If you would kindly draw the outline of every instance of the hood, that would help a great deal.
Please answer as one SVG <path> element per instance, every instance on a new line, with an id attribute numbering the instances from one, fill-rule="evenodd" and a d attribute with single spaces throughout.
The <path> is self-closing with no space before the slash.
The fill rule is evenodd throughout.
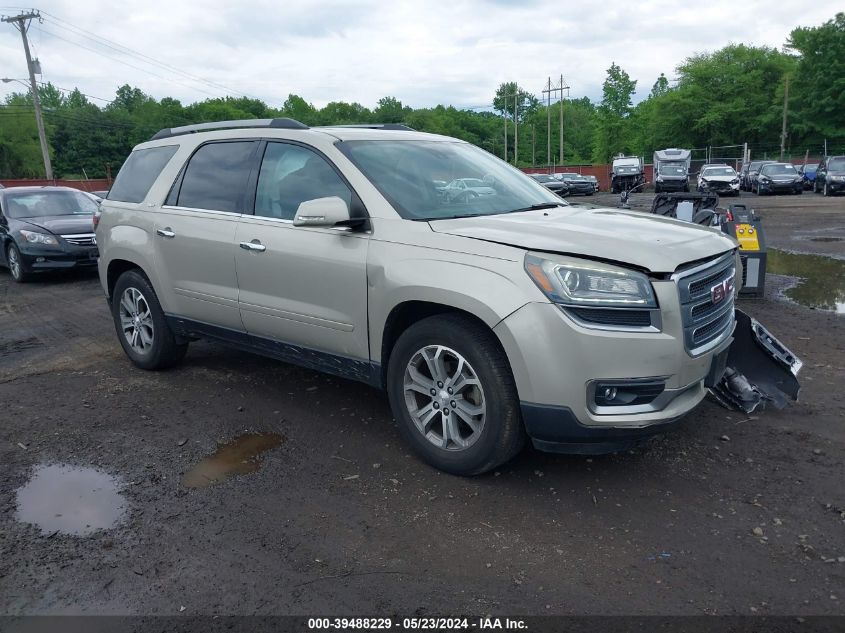
<path id="1" fill-rule="evenodd" d="M 763 177 L 767 178 L 775 182 L 792 182 L 801 179 L 800 174 L 779 174 L 768 176 L 764 175 Z"/>
<path id="2" fill-rule="evenodd" d="M 27 218 L 17 218 L 18 221 L 49 232 L 56 235 L 90 233 L 94 233 L 93 219 L 93 215 L 68 215 L 50 216 Z"/>
<path id="3" fill-rule="evenodd" d="M 562 207 L 545 210 L 488 216 L 431 221 L 430 226 L 435 232 L 504 244 L 524 249 L 573 255 L 631 265 L 653 272 L 665 273 L 673 272 L 682 264 L 719 255 L 735 248 L 735 242 L 720 231 L 651 214 L 607 208 Z"/>
<path id="4" fill-rule="evenodd" d="M 713 176 L 702 176 L 700 179 L 707 182 L 720 182 L 729 183 L 738 178 L 738 176 L 733 175 L 715 175 Z"/>

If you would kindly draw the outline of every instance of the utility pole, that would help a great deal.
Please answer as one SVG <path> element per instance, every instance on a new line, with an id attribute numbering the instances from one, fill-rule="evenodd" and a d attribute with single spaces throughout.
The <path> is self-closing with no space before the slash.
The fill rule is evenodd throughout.
<path id="1" fill-rule="evenodd" d="M 507 125 L 507 100 L 505 99 L 503 116 L 504 128 L 504 138 L 503 159 L 506 163 L 507 161 L 508 134 Z"/>
<path id="2" fill-rule="evenodd" d="M 565 86 L 562 73 L 560 76 L 560 110 L 559 114 L 560 134 L 560 156 L 559 163 L 563 168 L 564 160 L 564 145 L 563 122 L 563 102 L 564 96 L 563 91 L 564 89 L 568 90 L 569 86 Z"/>
<path id="3" fill-rule="evenodd" d="M 514 125 L 515 129 L 514 134 L 514 166 L 518 165 L 517 164 L 518 154 L 518 101 L 519 93 L 518 88 L 514 96 Z"/>
<path id="4" fill-rule="evenodd" d="M 37 10 L 11 17 L 3 17 L 2 21 L 11 24 L 20 31 L 22 37 L 29 75 L 31 91 L 45 172 L 46 179 L 50 181 L 54 180 L 42 114 L 37 84 L 35 78 L 35 70 L 27 38 L 27 33 L 31 19 L 37 19 L 41 22 L 41 16 Z"/>
<path id="5" fill-rule="evenodd" d="M 552 90 L 551 85 L 551 79 L 549 75 L 547 83 L 547 87 L 543 91 L 547 96 L 547 159 L 546 163 L 547 167 L 551 164 L 551 115 L 550 109 L 551 103 L 551 94 Z"/>
<path id="6" fill-rule="evenodd" d="M 532 136 L 532 167 L 534 167 L 536 163 L 536 141 L 535 130 L 535 126 L 532 122 L 531 128 Z"/>
<path id="7" fill-rule="evenodd" d="M 782 124 L 781 143 L 779 160 L 783 161 L 785 150 L 787 134 L 788 97 L 789 85 L 789 75 L 787 74 L 785 78 L 784 103 Z"/>
<path id="8" fill-rule="evenodd" d="M 550 110 L 552 93 L 560 92 L 559 109 L 559 133 L 560 137 L 559 154 L 559 162 L 562 166 L 564 161 L 563 134 L 563 110 L 564 90 L 569 90 L 568 84 L 567 86 L 561 73 L 559 85 L 552 87 L 551 78 L 549 77 L 547 83 L 547 87 L 541 92 L 547 95 L 547 131 L 548 135 L 547 142 L 547 164 L 551 164 L 551 114 Z"/>

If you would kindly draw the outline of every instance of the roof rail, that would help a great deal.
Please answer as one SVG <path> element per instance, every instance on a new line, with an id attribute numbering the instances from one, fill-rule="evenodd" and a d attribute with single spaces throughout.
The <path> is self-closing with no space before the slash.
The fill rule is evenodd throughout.
<path id="1" fill-rule="evenodd" d="M 171 128 L 165 128 L 156 133 L 150 140 L 155 140 L 204 131 L 229 129 L 250 128 L 308 129 L 308 127 L 300 122 L 289 118 L 276 118 L 272 119 L 252 119 L 236 120 L 202 123 Z"/>
<path id="2" fill-rule="evenodd" d="M 342 124 L 325 126 L 325 127 L 342 128 L 378 129 L 385 130 L 412 131 L 417 131 L 407 125 L 396 123 L 385 123 L 383 124 Z"/>

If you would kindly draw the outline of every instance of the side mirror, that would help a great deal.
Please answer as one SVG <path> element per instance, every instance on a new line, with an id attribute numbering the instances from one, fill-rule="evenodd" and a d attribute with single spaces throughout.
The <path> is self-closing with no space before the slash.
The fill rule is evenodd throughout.
<path id="1" fill-rule="evenodd" d="M 334 227 L 340 223 L 350 221 L 350 212 L 347 203 L 339 197 L 334 196 L 310 200 L 300 203 L 293 221 L 294 226 Z"/>

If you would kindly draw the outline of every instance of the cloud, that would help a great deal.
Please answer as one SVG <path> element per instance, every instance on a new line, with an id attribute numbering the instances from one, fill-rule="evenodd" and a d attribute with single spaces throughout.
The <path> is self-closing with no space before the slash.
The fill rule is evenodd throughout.
<path id="1" fill-rule="evenodd" d="M 44 5 L 45 24 L 33 26 L 29 34 L 44 71 L 43 80 L 64 88 L 78 87 L 89 95 L 111 98 L 119 85 L 131 83 L 157 98 L 171 95 L 186 103 L 227 94 L 248 94 L 278 107 L 291 92 L 320 107 L 331 101 L 356 101 L 372 108 L 381 96 L 391 95 L 414 107 L 448 104 L 463 107 L 487 105 L 500 82 L 515 80 L 538 95 L 549 77 L 564 75 L 573 97 L 599 98 L 606 70 L 614 60 L 638 81 L 638 99 L 645 96 L 661 72 L 672 78 L 677 65 L 687 56 L 737 42 L 781 47 L 795 26 L 820 24 L 845 8 L 843 2 L 801 6 L 752 0 L 744 3 L 715 0 L 705 5 L 647 0 L 573 4 L 540 0 L 516 3 L 500 0 L 453 0 L 447 3 L 363 0 L 310 2 L 306 0 L 236 2 L 147 0 L 128 5 L 97 0 L 55 0 Z M 0 25 L 0 75 L 26 77 L 19 35 L 10 25 Z M 96 40 L 100 36 L 167 64 L 156 65 Z M 14 84 L 0 84 L 0 97 L 14 90 Z M 171 68 L 214 83 L 196 82 Z"/>

